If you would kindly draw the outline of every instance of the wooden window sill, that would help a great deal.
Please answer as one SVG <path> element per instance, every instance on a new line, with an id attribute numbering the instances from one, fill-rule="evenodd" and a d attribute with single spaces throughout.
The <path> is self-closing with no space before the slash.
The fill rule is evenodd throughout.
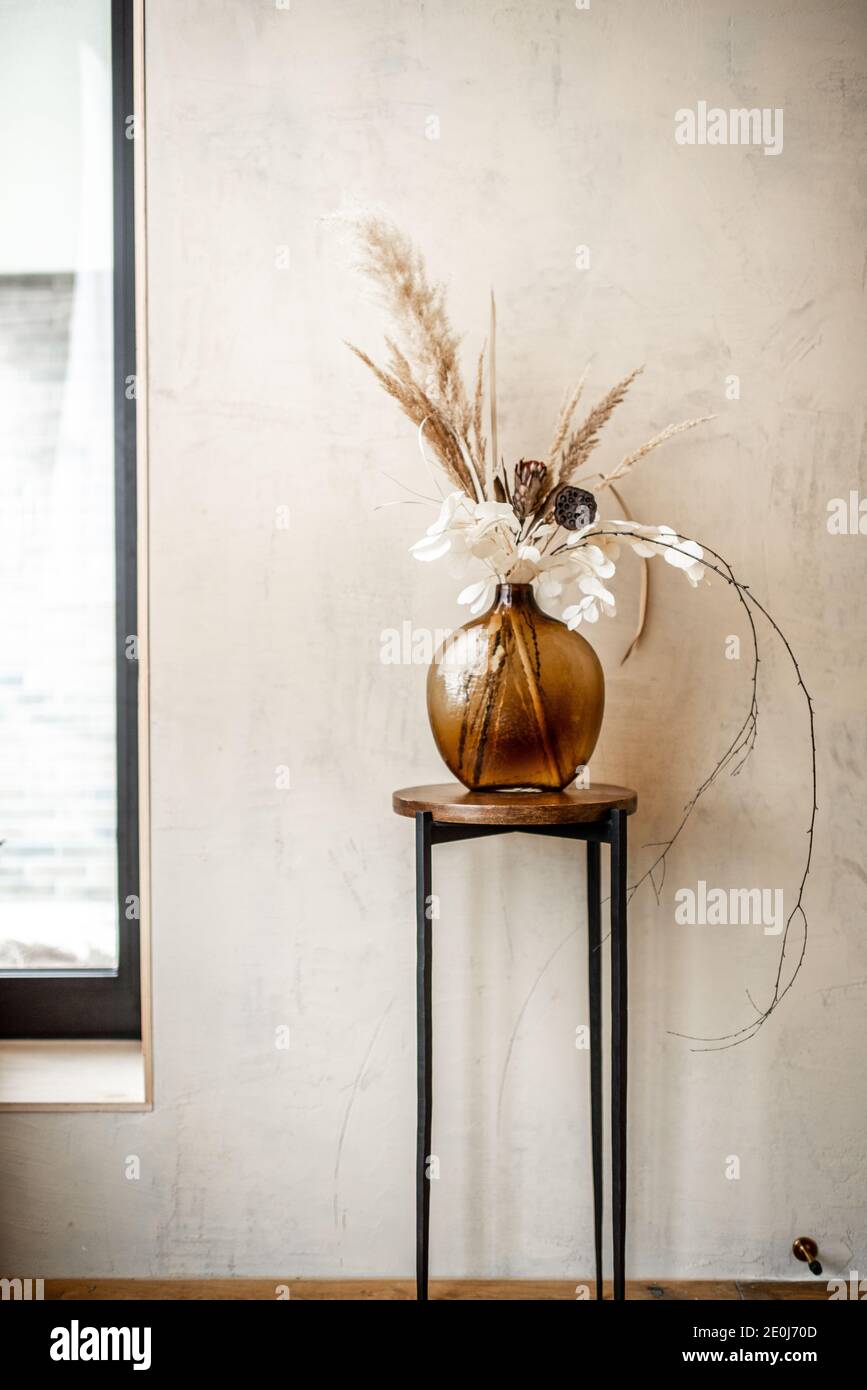
<path id="1" fill-rule="evenodd" d="M 145 1062 L 142 1044 L 136 1041 L 80 1041 L 2 1040 L 0 1044 L 0 1111 L 147 1110 L 152 1109 L 147 1092 Z"/>

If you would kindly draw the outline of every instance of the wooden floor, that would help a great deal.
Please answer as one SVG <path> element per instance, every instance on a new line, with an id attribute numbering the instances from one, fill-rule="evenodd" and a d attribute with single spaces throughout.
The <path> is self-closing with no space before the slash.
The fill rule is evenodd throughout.
<path id="1" fill-rule="evenodd" d="M 415 1292 L 414 1280 L 355 1279 L 347 1280 L 235 1278 L 199 1280 L 185 1279 L 166 1280 L 108 1279 L 73 1280 L 63 1279 L 45 1280 L 46 1300 L 272 1300 L 281 1297 L 299 1301 L 348 1300 L 414 1300 Z M 750 1301 L 785 1300 L 828 1300 L 827 1279 L 810 1276 L 809 1280 L 777 1282 L 745 1281 L 628 1281 L 627 1298 L 634 1300 L 690 1301 L 703 1300 Z M 532 1300 L 575 1300 L 576 1282 L 558 1280 L 432 1280 L 429 1294 L 433 1300 Z M 610 1284 L 605 1285 L 605 1297 L 611 1298 Z"/>

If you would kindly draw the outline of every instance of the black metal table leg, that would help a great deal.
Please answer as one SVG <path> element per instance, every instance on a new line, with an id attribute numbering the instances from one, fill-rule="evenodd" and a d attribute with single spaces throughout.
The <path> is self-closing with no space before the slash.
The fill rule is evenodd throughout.
<path id="1" fill-rule="evenodd" d="M 416 827 L 417 989 L 417 1157 L 416 1180 L 416 1264 L 417 1300 L 428 1301 L 430 1207 L 430 1180 L 428 1166 L 431 1150 L 432 1124 L 432 940 L 431 913 L 432 873 L 431 863 L 432 817 L 430 812 L 418 812 L 415 817 Z"/>
<path id="2" fill-rule="evenodd" d="M 603 1144 L 602 1121 L 602 1016 L 601 993 L 601 882 L 599 841 L 587 841 L 588 968 L 589 990 L 591 1129 L 596 1287 L 596 1300 L 603 1299 L 602 1273 L 603 1269 L 602 1239 L 603 1235 Z"/>
<path id="3" fill-rule="evenodd" d="M 583 814 L 573 820 L 507 820 L 498 813 L 494 823 L 453 817 L 465 794 L 458 790 L 458 800 L 441 800 L 442 788 L 410 788 L 393 796 L 397 813 L 412 815 L 416 825 L 417 1012 L 416 1299 L 428 1302 L 432 1127 L 432 846 L 517 831 L 537 835 L 587 840 L 588 977 L 589 985 L 591 1126 L 596 1297 L 602 1299 L 604 1182 L 603 1135 L 601 900 L 601 841 L 610 845 L 611 919 L 611 1089 L 612 1203 L 614 1299 L 625 1300 L 625 1240 L 627 1176 L 627 810 L 611 808 L 612 792 L 620 803 L 635 808 L 636 795 L 628 789 L 603 788 L 609 802 L 604 813 L 588 821 Z M 418 809 L 419 799 L 430 808 L 433 793 L 435 806 L 446 805 L 452 814 L 435 823 L 435 809 Z"/>
<path id="4" fill-rule="evenodd" d="M 612 1042 L 611 1076 L 612 1122 L 612 1203 L 614 1300 L 625 1300 L 625 1243 L 627 1182 L 626 1161 L 627 1119 L 627 1011 L 628 1007 L 627 966 L 627 815 L 621 809 L 610 812 L 611 838 L 610 866 L 611 878 L 611 1030 Z"/>

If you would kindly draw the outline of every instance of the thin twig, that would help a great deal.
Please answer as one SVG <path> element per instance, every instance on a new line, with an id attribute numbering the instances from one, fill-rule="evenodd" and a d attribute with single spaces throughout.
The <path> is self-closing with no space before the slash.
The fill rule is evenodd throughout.
<path id="1" fill-rule="evenodd" d="M 496 369 L 496 306 L 494 292 L 491 288 L 490 311 L 489 381 L 490 414 L 491 418 L 491 459 L 486 471 L 487 493 L 489 500 L 493 500 L 493 476 L 499 456 Z"/>
<path id="2" fill-rule="evenodd" d="M 811 867 L 817 810 L 817 784 L 815 718 L 813 703 L 792 647 L 779 625 L 764 606 L 736 576 L 727 560 L 708 545 L 697 543 L 720 564 L 714 564 L 703 557 L 702 563 L 725 580 L 735 591 L 750 623 L 754 658 L 750 708 L 732 743 L 686 806 L 679 825 L 653 864 L 628 890 L 629 901 L 639 887 L 666 858 L 699 800 L 725 768 L 740 755 L 731 775 L 737 775 L 755 745 L 758 717 L 757 688 L 759 656 L 757 631 L 750 605 L 762 615 L 781 640 L 793 667 L 808 708 L 811 751 L 811 816 L 807 831 L 808 843 L 804 867 L 795 904 L 787 918 L 783 934 L 774 986 L 769 1004 L 752 1022 L 727 1034 L 709 1037 L 672 1033 L 676 1037 L 715 1045 L 691 1050 L 698 1051 L 726 1050 L 748 1040 L 761 1029 L 791 989 L 804 961 L 808 934 L 808 921 L 803 903 L 807 878 Z M 797 917 L 803 924 L 803 936 L 799 956 L 787 983 L 781 983 L 791 925 Z M 600 534 L 646 540 L 642 533 L 619 530 Z M 655 542 L 662 549 L 679 549 L 677 542 L 694 539 L 679 535 L 676 542 Z"/>

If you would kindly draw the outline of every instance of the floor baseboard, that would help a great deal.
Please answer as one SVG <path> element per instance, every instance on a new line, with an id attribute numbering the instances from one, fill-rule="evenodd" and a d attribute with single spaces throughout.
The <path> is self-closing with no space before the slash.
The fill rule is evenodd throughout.
<path id="1" fill-rule="evenodd" d="M 153 1279 L 45 1279 L 45 1300 L 57 1301 L 124 1300 L 263 1300 L 289 1299 L 297 1301 L 407 1301 L 415 1299 L 415 1281 L 407 1279 L 300 1279 L 275 1278 Z M 783 1301 L 825 1301 L 829 1298 L 826 1280 L 774 1281 L 694 1280 L 627 1281 L 627 1299 L 649 1301 Z M 562 1280 L 495 1280 L 463 1279 L 430 1281 L 431 1300 L 504 1301 L 575 1300 L 582 1288 L 592 1297 L 592 1281 Z M 605 1298 L 611 1298 L 611 1285 L 605 1282 Z"/>

